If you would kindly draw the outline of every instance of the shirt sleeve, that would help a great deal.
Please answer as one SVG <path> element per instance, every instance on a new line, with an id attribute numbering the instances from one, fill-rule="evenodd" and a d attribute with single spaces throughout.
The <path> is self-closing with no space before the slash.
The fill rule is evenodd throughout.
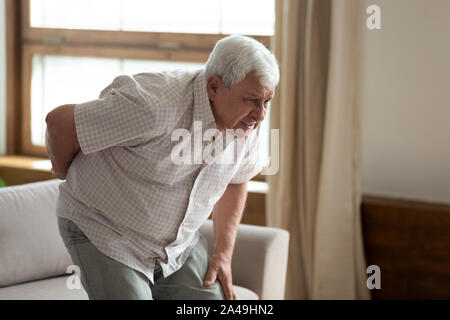
<path id="1" fill-rule="evenodd" d="M 125 146 L 134 144 L 145 136 L 151 135 L 153 126 L 152 96 L 142 88 L 135 80 L 132 76 L 119 76 L 107 87 L 101 92 L 98 99 L 76 105 L 74 115 L 77 134 L 81 150 L 85 154 L 96 152 L 116 145 Z"/>
<path id="2" fill-rule="evenodd" d="M 245 156 L 240 165 L 238 170 L 230 181 L 230 184 L 239 184 L 247 182 L 262 171 L 264 164 L 260 150 L 261 140 L 260 127 L 258 127 L 257 131 L 247 145 L 247 148 Z"/>

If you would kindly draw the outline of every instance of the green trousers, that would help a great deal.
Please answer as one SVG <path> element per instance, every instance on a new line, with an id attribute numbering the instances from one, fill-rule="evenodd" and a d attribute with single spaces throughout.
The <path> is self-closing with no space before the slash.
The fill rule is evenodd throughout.
<path id="1" fill-rule="evenodd" d="M 211 287 L 203 286 L 203 281 L 206 274 L 210 259 L 207 252 L 207 243 L 205 238 L 201 237 L 198 243 L 192 250 L 185 264 L 177 271 L 166 278 L 163 276 L 161 268 L 157 262 L 154 273 L 154 284 L 143 274 L 105 255 L 94 246 L 80 229 L 69 219 L 58 217 L 58 225 L 60 234 L 73 261 L 81 270 L 80 280 L 90 300 L 109 300 L 113 299 L 128 300 L 167 300 L 171 299 L 180 300 L 194 299 L 199 300 L 224 300 L 224 295 L 220 284 L 217 280 Z"/>

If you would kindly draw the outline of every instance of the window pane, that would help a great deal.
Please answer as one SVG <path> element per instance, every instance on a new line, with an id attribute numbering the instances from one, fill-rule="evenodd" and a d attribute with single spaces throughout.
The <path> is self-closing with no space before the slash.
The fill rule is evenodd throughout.
<path id="1" fill-rule="evenodd" d="M 126 74 L 130 75 L 143 72 L 156 72 L 177 69 L 195 70 L 199 69 L 203 67 L 202 63 L 175 62 L 169 61 L 159 61 L 137 60 L 123 60 L 122 74 Z"/>
<path id="2" fill-rule="evenodd" d="M 120 30 L 121 24 L 121 0 L 30 0 L 30 22 L 32 27 L 58 28 L 73 29 L 86 29 L 109 30 Z"/>
<path id="3" fill-rule="evenodd" d="M 30 5 L 31 27 L 112 30 L 195 33 L 233 33 L 263 35 L 272 35 L 274 30 L 274 0 L 145 0 L 30 0 Z"/>
<path id="4" fill-rule="evenodd" d="M 123 2 L 123 30 L 132 31 L 178 32 L 189 33 L 219 33 L 219 26 L 218 22 L 220 13 L 219 10 L 219 1 L 215 0 L 192 0 L 188 1 L 184 0 L 127 0 Z"/>
<path id="5" fill-rule="evenodd" d="M 64 104 L 79 103 L 96 99 L 101 91 L 117 76 L 123 74 L 134 74 L 142 72 L 152 72 L 179 68 L 198 69 L 204 65 L 197 63 L 192 63 L 161 61 L 127 60 L 104 58 L 78 57 L 43 55 L 37 55 L 33 56 L 32 75 L 31 106 L 31 127 L 32 144 L 45 146 L 45 115 L 56 107 Z"/>
<path id="6" fill-rule="evenodd" d="M 274 31 L 275 14 L 274 11 L 274 0 L 225 0 L 221 11 L 222 17 L 222 24 L 221 33 L 232 34 L 236 33 L 241 34 L 264 35 L 273 35 Z"/>

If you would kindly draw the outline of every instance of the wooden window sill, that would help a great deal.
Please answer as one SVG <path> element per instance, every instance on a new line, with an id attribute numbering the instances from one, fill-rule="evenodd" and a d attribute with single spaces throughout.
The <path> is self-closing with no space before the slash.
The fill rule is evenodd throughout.
<path id="1" fill-rule="evenodd" d="M 51 174 L 51 164 L 50 160 L 43 158 L 39 158 L 24 156 L 11 155 L 9 156 L 0 156 L 0 176 L 7 186 L 21 185 L 28 183 L 41 181 L 55 179 Z"/>
<path id="2" fill-rule="evenodd" d="M 51 164 L 50 160 L 41 158 L 30 157 L 24 156 L 0 156 L 0 167 L 6 168 L 10 168 L 23 169 L 50 172 L 51 168 Z"/>

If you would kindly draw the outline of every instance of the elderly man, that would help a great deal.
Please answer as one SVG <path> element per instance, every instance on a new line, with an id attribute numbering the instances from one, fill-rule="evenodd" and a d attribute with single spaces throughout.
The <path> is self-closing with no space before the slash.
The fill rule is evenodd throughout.
<path id="1" fill-rule="evenodd" d="M 82 284 L 91 299 L 235 299 L 232 284 L 231 261 L 237 229 L 246 200 L 247 182 L 263 168 L 260 162 L 248 156 L 257 153 L 260 127 L 279 79 L 278 65 L 274 57 L 262 44 L 248 37 L 233 35 L 219 41 L 211 53 L 204 69 L 196 71 L 176 71 L 119 76 L 102 91 L 98 99 L 81 104 L 60 106 L 47 115 L 46 145 L 52 164 L 52 175 L 65 181 L 60 185 L 57 206 L 58 223 L 61 236 L 75 264 L 80 268 Z M 192 134 L 195 147 L 203 156 L 206 150 L 223 150 L 214 144 L 226 141 L 223 151 L 236 144 L 237 138 L 225 139 L 234 130 L 244 132 L 244 148 L 233 148 L 234 161 L 228 162 L 195 161 L 179 163 L 173 162 L 173 151 L 180 142 L 173 139 L 173 131 L 182 129 Z M 213 257 L 208 256 L 206 240 L 199 235 L 198 229 L 212 212 L 215 244 Z M 196 140 L 198 123 L 203 131 L 213 129 L 226 133 L 223 139 L 215 135 L 209 139 Z"/>

